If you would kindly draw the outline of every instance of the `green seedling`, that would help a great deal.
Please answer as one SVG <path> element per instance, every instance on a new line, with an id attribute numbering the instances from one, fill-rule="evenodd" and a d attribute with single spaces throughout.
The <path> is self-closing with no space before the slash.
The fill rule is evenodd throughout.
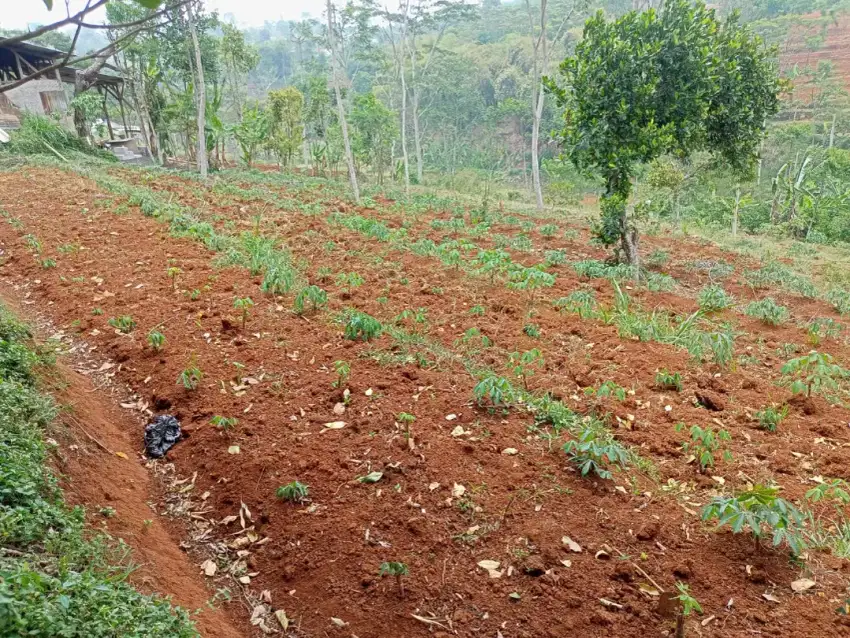
<path id="1" fill-rule="evenodd" d="M 124 315 L 116 318 L 109 319 L 108 324 L 122 333 L 127 334 L 131 333 L 136 328 L 136 323 L 130 315 Z"/>
<path id="2" fill-rule="evenodd" d="M 791 391 L 796 394 L 803 393 L 810 397 L 813 393 L 836 392 L 840 390 L 839 381 L 850 378 L 850 372 L 835 363 L 831 355 L 811 350 L 807 355 L 790 360 L 783 366 L 782 371 L 785 383 L 790 383 Z"/>
<path id="3" fill-rule="evenodd" d="M 618 467 L 622 468 L 628 465 L 630 456 L 627 450 L 606 430 L 600 424 L 584 426 L 577 439 L 573 439 L 567 442 L 563 448 L 569 459 L 579 470 L 582 476 L 586 476 L 592 473 L 602 479 L 611 479 L 613 475 L 610 468 Z"/>
<path id="4" fill-rule="evenodd" d="M 721 450 L 724 461 L 730 461 L 732 456 L 726 445 L 731 438 L 728 432 L 724 430 L 714 431 L 711 427 L 703 428 L 694 424 L 690 429 L 691 440 L 683 443 L 682 447 L 685 453 L 694 456 L 702 472 L 715 465 L 715 453 Z M 685 429 L 685 423 L 679 423 L 676 427 L 677 433 Z"/>
<path id="5" fill-rule="evenodd" d="M 302 503 L 309 498 L 309 486 L 296 480 L 286 485 L 281 486 L 276 490 L 276 495 L 279 499 L 298 504 Z"/>
<path id="6" fill-rule="evenodd" d="M 199 367 L 198 367 L 194 357 L 193 357 L 189 367 L 183 370 L 179 375 L 177 384 L 182 386 L 187 390 L 196 390 L 203 378 L 203 374 Z"/>
<path id="7" fill-rule="evenodd" d="M 508 407 L 513 403 L 516 396 L 516 391 L 511 384 L 509 380 L 503 377 L 498 377 L 494 375 L 490 375 L 479 381 L 473 389 L 473 396 L 480 407 L 489 402 L 493 408 L 501 408 Z"/>
<path id="8" fill-rule="evenodd" d="M 401 562 L 385 562 L 380 565 L 379 572 L 379 576 L 393 576 L 396 580 L 397 585 L 401 596 L 404 597 L 404 586 L 402 577 L 408 575 L 409 571 L 407 565 Z"/>
<path id="9" fill-rule="evenodd" d="M 176 267 L 169 267 L 167 270 L 167 275 L 171 280 L 172 291 L 176 291 L 177 287 L 177 280 L 179 276 L 183 272 L 180 268 Z"/>
<path id="10" fill-rule="evenodd" d="M 245 329 L 249 311 L 254 305 L 253 301 L 249 296 L 244 298 L 235 298 L 233 304 L 234 308 L 241 311 L 241 321 L 243 330 Z"/>
<path id="11" fill-rule="evenodd" d="M 377 319 L 361 311 L 351 310 L 344 317 L 344 334 L 347 339 L 368 341 L 380 337 L 383 331 L 383 326 Z"/>
<path id="12" fill-rule="evenodd" d="M 227 432 L 235 428 L 238 424 L 238 419 L 234 417 L 226 417 L 219 415 L 215 415 L 210 419 L 210 423 L 223 431 Z"/>
<path id="13" fill-rule="evenodd" d="M 734 299 L 719 285 L 711 285 L 702 289 L 698 297 L 698 304 L 701 310 L 709 313 L 721 311 L 734 305 Z"/>
<path id="14" fill-rule="evenodd" d="M 528 381 L 535 373 L 535 369 L 539 370 L 543 369 L 545 365 L 545 361 L 539 349 L 536 348 L 522 353 L 514 352 L 509 354 L 509 367 L 516 378 L 522 381 L 523 386 L 528 392 Z"/>
<path id="15" fill-rule="evenodd" d="M 326 307 L 328 302 L 327 292 L 315 285 L 310 285 L 301 290 L 296 297 L 294 301 L 294 310 L 296 314 L 300 316 L 305 314 L 309 303 L 309 310 L 315 313 L 318 309 Z"/>
<path id="16" fill-rule="evenodd" d="M 332 387 L 336 388 L 340 388 L 347 384 L 351 370 L 350 365 L 347 361 L 341 360 L 333 362 L 333 369 L 338 378 L 332 383 Z"/>
<path id="17" fill-rule="evenodd" d="M 147 341 L 151 348 L 154 352 L 159 352 L 165 344 L 166 338 L 164 334 L 156 328 L 152 328 L 147 335 Z"/>
<path id="18" fill-rule="evenodd" d="M 656 386 L 661 390 L 681 392 L 683 388 L 682 376 L 678 372 L 670 374 L 667 370 L 662 369 L 656 373 L 655 382 Z"/>
<path id="19" fill-rule="evenodd" d="M 761 300 L 750 303 L 747 307 L 745 311 L 747 315 L 758 319 L 768 325 L 777 326 L 787 321 L 789 317 L 789 313 L 787 308 L 777 304 L 773 298 L 768 297 Z"/>
<path id="20" fill-rule="evenodd" d="M 755 417 L 758 419 L 760 427 L 770 432 L 775 432 L 781 423 L 789 413 L 788 405 L 784 405 L 780 407 L 774 406 L 769 406 L 760 411 L 756 412 Z"/>

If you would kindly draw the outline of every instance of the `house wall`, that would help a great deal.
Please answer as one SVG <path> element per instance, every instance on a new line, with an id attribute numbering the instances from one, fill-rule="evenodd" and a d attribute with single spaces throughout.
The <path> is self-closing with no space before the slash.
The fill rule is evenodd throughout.
<path id="1" fill-rule="evenodd" d="M 53 113 L 58 113 L 62 118 L 63 123 L 67 123 L 67 99 L 64 83 L 54 79 L 46 79 L 42 78 L 30 81 L 19 87 L 8 90 L 4 94 L 8 99 L 12 106 L 22 111 L 43 115 L 49 114 L 44 107 L 46 103 Z"/>

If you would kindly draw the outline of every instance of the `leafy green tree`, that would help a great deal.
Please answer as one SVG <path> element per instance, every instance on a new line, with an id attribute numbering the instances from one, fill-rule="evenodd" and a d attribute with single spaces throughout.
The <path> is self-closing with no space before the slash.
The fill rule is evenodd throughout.
<path id="1" fill-rule="evenodd" d="M 233 129 L 234 136 L 242 152 L 242 158 L 248 167 L 252 167 L 256 154 L 268 137 L 271 127 L 267 113 L 257 105 L 253 104 L 245 108 L 242 119 Z"/>
<path id="2" fill-rule="evenodd" d="M 771 50 L 732 14 L 723 22 L 702 1 L 668 0 L 660 10 L 632 11 L 610 22 L 601 11 L 586 22 L 582 41 L 576 47 L 575 55 L 564 60 L 560 67 L 563 86 L 550 79 L 546 83 L 564 113 L 564 127 L 561 133 L 566 155 L 580 170 L 600 172 L 606 183 L 601 205 L 601 219 L 594 231 L 605 245 L 618 245 L 619 258 L 639 266 L 638 227 L 627 210 L 636 168 L 669 153 L 684 159 L 699 150 L 709 151 L 718 160 L 739 171 L 752 172 L 767 118 L 777 113 L 780 85 Z"/>
<path id="3" fill-rule="evenodd" d="M 292 86 L 281 89 L 269 91 L 267 110 L 271 132 L 266 146 L 277 155 L 282 165 L 289 166 L 303 141 L 303 118 L 304 96 L 298 88 Z"/>
<path id="4" fill-rule="evenodd" d="M 245 42 L 245 34 L 232 24 L 223 22 L 221 25 L 222 35 L 219 46 L 226 71 L 226 78 L 229 85 L 231 97 L 237 118 L 242 119 L 242 90 L 245 74 L 256 68 L 259 62 L 259 55 L 254 47 Z"/>
<path id="5" fill-rule="evenodd" d="M 383 184 L 384 172 L 390 167 L 391 159 L 392 145 L 398 134 L 398 128 L 395 115 L 370 91 L 369 93 L 355 97 L 351 117 L 351 122 L 354 128 L 353 139 L 353 149 L 356 157 L 363 163 L 370 165 L 377 174 L 378 183 Z"/>

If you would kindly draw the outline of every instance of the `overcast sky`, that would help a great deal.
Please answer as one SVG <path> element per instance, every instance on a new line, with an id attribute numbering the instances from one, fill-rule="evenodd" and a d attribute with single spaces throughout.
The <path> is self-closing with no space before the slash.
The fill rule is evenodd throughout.
<path id="1" fill-rule="evenodd" d="M 237 24 L 244 26 L 260 26 L 266 21 L 287 20 L 298 20 L 306 13 L 320 18 L 323 4 L 322 0 L 205 0 L 205 6 L 211 10 L 217 10 L 222 18 L 227 13 L 234 14 Z M 21 29 L 33 24 L 45 24 L 65 17 L 63 0 L 54 1 L 54 11 L 48 11 L 41 0 L 0 0 L 3 6 L 0 12 L 0 28 Z M 85 0 L 70 0 L 71 12 L 80 10 L 85 4 Z M 102 15 L 91 14 L 91 21 L 99 22 L 103 19 Z"/>

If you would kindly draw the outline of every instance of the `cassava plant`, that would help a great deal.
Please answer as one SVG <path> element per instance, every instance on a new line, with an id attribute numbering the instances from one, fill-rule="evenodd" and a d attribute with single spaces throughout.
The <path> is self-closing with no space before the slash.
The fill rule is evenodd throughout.
<path id="1" fill-rule="evenodd" d="M 395 579 L 401 596 L 403 597 L 405 593 L 404 591 L 403 576 L 409 575 L 409 570 L 406 564 L 402 562 L 385 562 L 380 565 L 379 574 L 381 577 L 386 576 L 393 576 Z"/>
<path id="2" fill-rule="evenodd" d="M 296 480 L 279 487 L 276 492 L 276 496 L 280 499 L 293 503 L 302 503 L 309 498 L 309 486 Z"/>
<path id="3" fill-rule="evenodd" d="M 790 385 L 791 391 L 797 394 L 803 393 L 806 397 L 816 393 L 822 394 L 838 392 L 841 387 L 839 381 L 850 378 L 850 372 L 835 363 L 833 357 L 826 353 L 820 353 L 813 350 L 804 356 L 789 360 L 782 368 L 785 383 Z"/>
<path id="4" fill-rule="evenodd" d="M 702 521 L 717 520 L 717 528 L 730 527 L 735 535 L 749 529 L 758 548 L 762 539 L 768 535 L 772 540 L 772 546 L 777 547 L 785 543 L 794 555 L 799 555 L 805 547 L 802 528 L 804 516 L 794 505 L 779 496 L 779 488 L 774 486 L 756 485 L 750 489 L 733 496 L 717 496 L 702 510 Z"/>
<path id="5" fill-rule="evenodd" d="M 157 328 L 152 328 L 147 335 L 147 340 L 149 345 L 154 352 L 159 352 L 165 344 L 166 338 L 164 334 Z"/>
<path id="6" fill-rule="evenodd" d="M 698 464 L 700 471 L 704 472 L 715 465 L 715 453 L 720 452 L 724 461 L 730 461 L 732 456 L 726 445 L 731 439 L 729 433 L 724 430 L 716 431 L 709 427 L 703 428 L 694 424 L 690 429 L 690 441 L 685 441 L 682 446 L 685 453 L 693 456 Z M 677 433 L 685 428 L 685 423 L 679 423 L 676 427 Z"/>
<path id="7" fill-rule="evenodd" d="M 241 312 L 241 319 L 242 329 L 245 329 L 250 308 L 254 306 L 253 300 L 249 297 L 242 298 L 234 298 L 233 307 Z"/>

